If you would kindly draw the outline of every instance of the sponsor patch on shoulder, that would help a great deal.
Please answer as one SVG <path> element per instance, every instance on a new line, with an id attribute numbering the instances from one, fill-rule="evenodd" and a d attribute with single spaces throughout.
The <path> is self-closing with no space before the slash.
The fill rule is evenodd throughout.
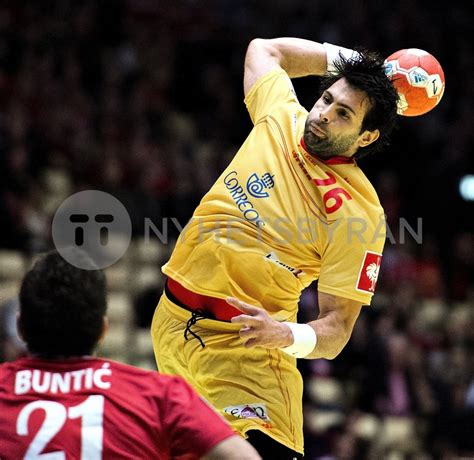
<path id="1" fill-rule="evenodd" d="M 382 256 L 381 254 L 369 251 L 366 251 L 361 267 L 358 278 L 356 286 L 357 290 L 372 293 L 374 293 L 379 273 Z"/>
<path id="2" fill-rule="evenodd" d="M 249 404 L 244 404 L 232 406 L 229 406 L 223 409 L 224 412 L 237 418 L 243 418 L 247 419 L 254 418 L 269 421 L 270 419 L 268 415 L 267 409 L 265 404 L 261 403 L 253 403 Z"/>

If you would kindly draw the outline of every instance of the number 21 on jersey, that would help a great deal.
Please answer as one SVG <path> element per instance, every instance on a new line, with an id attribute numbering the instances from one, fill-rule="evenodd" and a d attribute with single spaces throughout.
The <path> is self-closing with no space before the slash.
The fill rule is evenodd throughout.
<path id="1" fill-rule="evenodd" d="M 58 434 L 69 419 L 81 419 L 81 460 L 100 460 L 102 456 L 104 395 L 91 395 L 79 405 L 67 408 L 63 404 L 54 401 L 40 400 L 29 403 L 21 410 L 17 419 L 16 428 L 17 435 L 24 436 L 29 435 L 28 424 L 31 414 L 38 410 L 44 411 L 44 420 L 29 446 L 24 457 L 25 460 L 66 460 L 66 454 L 63 450 L 47 453 L 41 453 L 51 440 Z"/>

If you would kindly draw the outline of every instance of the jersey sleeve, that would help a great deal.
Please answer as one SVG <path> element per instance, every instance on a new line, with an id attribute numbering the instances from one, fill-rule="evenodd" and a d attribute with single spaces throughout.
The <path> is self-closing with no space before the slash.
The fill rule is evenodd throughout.
<path id="1" fill-rule="evenodd" d="M 193 458 L 199 458 L 207 454 L 215 445 L 235 434 L 227 422 L 180 377 L 174 377 L 169 380 L 166 401 L 166 408 L 164 416 L 164 423 L 169 436 L 170 453 L 172 458 L 180 457 L 187 458 L 191 453 Z"/>
<path id="2" fill-rule="evenodd" d="M 284 104 L 293 103 L 299 103 L 291 81 L 287 73 L 282 68 L 277 68 L 260 77 L 248 93 L 244 101 L 253 123 L 255 124 L 263 117 L 269 114 L 276 108 Z"/>
<path id="3" fill-rule="evenodd" d="M 318 284 L 319 291 L 361 302 L 365 305 L 369 305 L 374 294 L 382 257 L 386 234 L 385 220 L 382 214 L 371 218 L 361 216 L 338 219 L 328 225 L 328 230 L 326 234 L 325 248 L 321 260 L 321 269 Z"/>

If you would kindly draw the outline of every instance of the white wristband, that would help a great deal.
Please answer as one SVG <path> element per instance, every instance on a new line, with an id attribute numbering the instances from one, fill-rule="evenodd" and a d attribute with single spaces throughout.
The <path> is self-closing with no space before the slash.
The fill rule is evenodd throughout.
<path id="1" fill-rule="evenodd" d="M 340 59 L 340 54 L 347 59 L 355 59 L 361 55 L 354 50 L 338 46 L 325 42 L 323 45 L 326 51 L 327 65 L 327 72 L 332 73 L 336 71 L 334 64 L 334 62 Z"/>
<path id="2" fill-rule="evenodd" d="M 290 322 L 283 322 L 291 329 L 294 340 L 293 344 L 284 348 L 280 348 L 280 350 L 296 358 L 303 358 L 310 354 L 314 349 L 317 343 L 317 337 L 313 328 L 307 324 L 301 324 Z"/>

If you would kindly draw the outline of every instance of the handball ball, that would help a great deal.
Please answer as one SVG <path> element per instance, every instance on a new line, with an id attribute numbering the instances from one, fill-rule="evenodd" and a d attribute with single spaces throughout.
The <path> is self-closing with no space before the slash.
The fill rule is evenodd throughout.
<path id="1" fill-rule="evenodd" d="M 398 107 L 397 111 L 399 115 L 408 116 L 417 116 L 425 114 L 434 108 L 440 101 L 443 95 L 445 87 L 445 79 L 443 70 L 437 59 L 429 53 L 423 50 L 414 48 L 400 50 L 394 53 L 387 58 L 384 63 L 387 76 L 391 80 L 399 95 Z"/>

